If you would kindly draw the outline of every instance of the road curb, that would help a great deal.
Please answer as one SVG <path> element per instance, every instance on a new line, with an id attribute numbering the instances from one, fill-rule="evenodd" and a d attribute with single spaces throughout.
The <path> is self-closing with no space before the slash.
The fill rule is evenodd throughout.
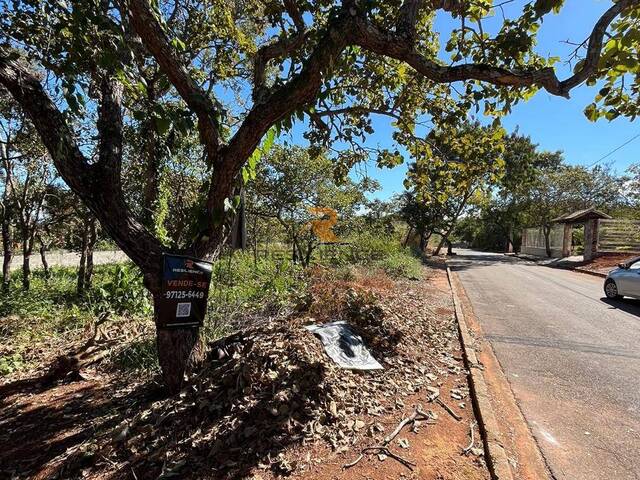
<path id="1" fill-rule="evenodd" d="M 544 266 L 551 268 L 566 270 L 590 275 L 602 278 L 606 278 L 607 274 L 577 267 L 570 267 L 562 266 L 547 264 L 542 264 L 538 263 L 539 265 Z M 519 254 L 508 255 L 513 257 L 519 258 L 530 261 L 537 262 L 535 258 L 528 256 L 523 256 Z"/>
<path id="2" fill-rule="evenodd" d="M 575 268 L 571 269 L 568 270 L 570 270 L 586 274 L 603 278 L 604 278 L 608 277 L 606 273 L 602 273 L 579 268 Z"/>
<path id="3" fill-rule="evenodd" d="M 457 321 L 465 365 L 469 373 L 470 390 L 473 400 L 474 408 L 482 435 L 486 460 L 493 480 L 514 480 L 507 456 L 501 440 L 500 432 L 494 411 L 490 402 L 487 385 L 485 381 L 483 371 L 478 361 L 474 345 L 474 341 L 470 334 L 461 305 L 458 293 L 458 288 L 453 280 L 453 273 L 447 264 L 447 275 L 453 298 L 455 314 Z"/>

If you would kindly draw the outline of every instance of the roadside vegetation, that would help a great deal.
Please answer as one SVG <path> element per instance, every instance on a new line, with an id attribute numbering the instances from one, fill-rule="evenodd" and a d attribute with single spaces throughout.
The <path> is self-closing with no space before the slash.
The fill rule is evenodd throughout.
<path id="1" fill-rule="evenodd" d="M 638 0 L 612 1 L 571 56 L 563 79 L 553 68 L 559 59 L 537 51 L 537 34 L 549 16 L 563 12 L 564 0 L 476 1 L 315 2 L 287 0 L 61 2 L 0 0 L 0 232 L 2 240 L 2 292 L 0 296 L 0 373 L 13 428 L 0 433 L 0 443 L 12 445 L 0 454 L 0 475 L 78 478 L 89 464 L 91 478 L 137 476 L 132 466 L 157 478 L 177 477 L 195 450 L 193 472 L 234 471 L 239 478 L 270 467 L 274 476 L 297 471 L 285 448 L 320 439 L 335 453 L 364 438 L 363 417 L 371 424 L 370 436 L 383 434 L 375 418 L 402 410 L 404 403 L 386 399 L 382 383 L 406 400 L 427 384 L 464 383 L 445 278 L 438 257 L 460 241 L 489 250 L 517 246 L 522 228 L 536 224 L 548 229 L 553 216 L 587 205 L 632 216 L 640 196 L 640 166 L 632 167 L 623 178 L 605 166 L 577 167 L 559 152 L 541 152 L 534 140 L 504 129 L 500 119 L 539 91 L 566 99 L 577 85 L 599 86 L 583 113 L 591 120 L 638 116 Z M 302 326 L 342 319 L 354 325 L 375 354 L 386 361 L 383 381 L 370 386 L 365 375 L 337 373 Z M 165 255 L 181 255 L 214 263 L 205 319 L 197 328 L 167 328 L 162 316 L 190 318 L 192 302 L 166 307 L 163 286 Z M 385 170 L 406 163 L 405 191 L 384 198 L 369 169 Z M 86 430 L 63 437 L 65 407 L 47 394 L 48 389 L 69 399 L 78 426 L 86 421 Z M 100 265 L 95 251 L 106 246 L 120 250 L 130 261 Z M 56 265 L 50 252 L 60 249 L 78 254 L 76 265 Z M 477 478 L 486 478 L 482 463 L 465 457 L 461 462 Z M 21 446 L 23 420 L 37 433 Z M 40 410 L 58 419 L 40 427 Z M 42 410 L 26 408 L 30 401 L 41 401 Z M 441 19 L 456 25 L 439 32 Z M 15 456 L 22 464 L 2 470 Z"/>

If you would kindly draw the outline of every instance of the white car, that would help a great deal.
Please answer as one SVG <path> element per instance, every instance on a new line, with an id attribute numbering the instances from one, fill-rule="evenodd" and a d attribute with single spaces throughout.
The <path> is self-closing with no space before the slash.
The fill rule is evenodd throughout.
<path id="1" fill-rule="evenodd" d="M 620 263 L 617 268 L 609 272 L 604 283 L 604 292 L 608 299 L 618 299 L 624 296 L 640 299 L 640 257 L 635 257 L 623 263 Z"/>

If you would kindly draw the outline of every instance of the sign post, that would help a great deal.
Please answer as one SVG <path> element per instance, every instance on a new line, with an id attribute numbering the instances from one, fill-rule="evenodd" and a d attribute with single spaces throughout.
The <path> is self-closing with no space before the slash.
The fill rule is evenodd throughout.
<path id="1" fill-rule="evenodd" d="M 207 306 L 208 294 L 212 270 L 212 263 L 199 259 L 186 256 L 165 254 L 163 260 L 162 294 L 157 317 L 158 327 L 199 327 L 203 325 Z"/>

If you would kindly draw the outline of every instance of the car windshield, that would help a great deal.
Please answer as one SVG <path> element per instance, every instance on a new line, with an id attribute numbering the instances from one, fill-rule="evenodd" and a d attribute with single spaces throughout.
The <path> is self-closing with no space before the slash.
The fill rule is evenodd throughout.
<path id="1" fill-rule="evenodd" d="M 634 268 L 640 268 L 640 256 L 638 256 L 630 259 L 620 264 L 621 267 L 627 269 Z"/>

